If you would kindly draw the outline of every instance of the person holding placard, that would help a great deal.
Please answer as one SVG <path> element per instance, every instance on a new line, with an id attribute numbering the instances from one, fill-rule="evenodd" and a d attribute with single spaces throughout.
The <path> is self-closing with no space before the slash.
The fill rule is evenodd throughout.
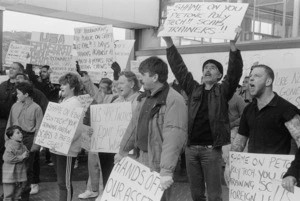
<path id="1" fill-rule="evenodd" d="M 299 185 L 300 169 L 300 148 L 299 148 L 295 156 L 294 162 L 293 160 L 291 164 L 291 165 L 288 169 L 284 176 L 283 177 L 282 183 L 282 187 L 289 191 L 290 192 L 294 193 L 294 187 L 295 185 Z"/>
<path id="2" fill-rule="evenodd" d="M 115 155 L 115 163 L 117 163 L 133 149 L 135 149 L 137 161 L 147 166 L 153 171 L 157 171 L 161 175 L 160 183 L 163 190 L 165 190 L 161 200 L 166 201 L 171 199 L 171 187 L 174 181 L 173 180 L 174 173 L 178 159 L 186 142 L 187 132 L 187 108 L 183 97 L 167 84 L 168 72 L 168 68 L 166 63 L 158 57 L 150 57 L 142 62 L 139 67 L 139 71 L 142 75 L 142 80 L 145 91 L 137 99 L 138 103 L 133 115 L 120 144 L 119 153 Z"/>
<path id="3" fill-rule="evenodd" d="M 72 201 L 73 190 L 71 180 L 72 182 L 72 173 L 74 169 L 75 160 L 78 154 L 81 150 L 81 134 L 83 131 L 82 127 L 82 123 L 83 117 L 81 119 L 71 143 L 70 150 L 69 148 L 68 154 L 64 154 L 53 149 L 49 149 L 52 154 L 52 157 L 57 176 L 57 182 L 59 190 L 59 201 Z M 73 108 L 82 107 L 81 102 L 76 98 L 79 94 L 81 87 L 79 78 L 76 74 L 68 73 L 61 77 L 60 76 L 59 82 L 61 85 L 60 89 L 61 89 L 62 100 L 61 104 L 66 105 Z"/>
<path id="4" fill-rule="evenodd" d="M 33 96 L 33 87 L 28 83 L 20 83 L 16 85 L 17 95 L 18 101 L 12 106 L 8 120 L 7 124 L 7 128 L 8 128 L 14 125 L 17 125 L 21 127 L 23 131 L 23 142 L 26 147 L 30 151 L 29 156 L 27 163 L 27 177 L 28 179 L 22 193 L 22 201 L 29 201 L 30 193 L 31 189 L 31 185 L 33 182 L 33 169 L 35 154 L 39 151 L 40 147 L 34 143 L 35 138 L 42 121 L 43 115 L 41 107 L 34 102 L 32 98 Z"/>
<path id="5" fill-rule="evenodd" d="M 181 87 L 189 97 L 188 102 L 189 112 L 188 143 L 185 151 L 186 155 L 187 171 L 188 177 L 190 182 L 191 194 L 194 201 L 206 201 L 205 191 L 207 191 L 208 201 L 218 201 L 222 200 L 222 186 L 221 182 L 222 176 L 222 146 L 230 144 L 230 127 L 228 115 L 228 102 L 235 92 L 242 74 L 243 63 L 240 51 L 236 48 L 235 44 L 240 34 L 241 30 L 237 29 L 237 33 L 235 39 L 230 42 L 230 50 L 227 74 L 223 79 L 222 83 L 218 83 L 223 76 L 223 67 L 221 63 L 213 59 L 206 60 L 202 66 L 203 76 L 203 84 L 199 84 L 188 70 L 182 58 L 170 37 L 163 37 L 167 45 L 167 59 L 172 70 Z"/>
<path id="6" fill-rule="evenodd" d="M 249 86 L 250 95 L 253 96 L 253 101 L 245 108 L 241 118 L 239 130 L 232 144 L 231 151 L 242 152 L 244 149 L 248 141 L 248 152 L 251 153 L 274 154 L 289 154 L 291 147 L 291 138 L 294 138 L 298 146 L 300 145 L 300 117 L 298 108 L 283 98 L 273 91 L 274 71 L 268 66 L 263 64 L 259 64 L 251 67 Z M 227 163 L 224 176 L 228 184 L 230 180 L 230 176 L 229 163 Z"/>

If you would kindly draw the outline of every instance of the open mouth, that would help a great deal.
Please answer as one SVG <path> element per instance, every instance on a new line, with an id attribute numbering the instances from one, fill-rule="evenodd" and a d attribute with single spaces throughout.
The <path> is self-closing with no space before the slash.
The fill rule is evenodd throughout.
<path id="1" fill-rule="evenodd" d="M 249 84 L 249 89 L 251 90 L 252 88 L 252 91 L 255 87 L 255 85 L 253 84 Z"/>

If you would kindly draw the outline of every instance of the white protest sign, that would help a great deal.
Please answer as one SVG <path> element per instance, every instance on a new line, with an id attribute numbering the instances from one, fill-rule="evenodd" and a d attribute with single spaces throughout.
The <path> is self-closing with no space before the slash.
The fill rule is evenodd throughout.
<path id="1" fill-rule="evenodd" d="M 105 104 L 91 105 L 91 126 L 94 131 L 92 138 L 91 151 L 96 152 L 102 152 L 117 153 L 119 149 L 122 138 L 128 126 L 132 116 L 131 102 L 123 102 L 121 103 Z"/>
<path id="2" fill-rule="evenodd" d="M 81 119 L 83 112 L 83 108 L 76 108 L 51 102 L 50 101 L 48 105 L 43 119 L 37 135 L 35 143 L 44 147 L 66 154 L 68 153 L 69 149 L 75 133 L 78 125 Z"/>
<path id="3" fill-rule="evenodd" d="M 83 94 L 85 95 L 81 95 L 77 96 L 77 97 L 84 109 L 84 112 L 86 112 L 88 108 L 93 101 L 93 98 L 88 94 Z"/>
<path id="4" fill-rule="evenodd" d="M 248 7 L 248 4 L 236 3 L 198 2 L 196 3 L 176 3 L 172 6 L 168 7 L 167 14 L 167 18 L 164 23 L 160 28 L 158 36 L 175 36 L 198 37 L 214 38 L 223 39 L 234 39 L 235 35 L 236 35 L 235 30 L 238 26 L 240 26 L 246 11 Z"/>
<path id="5" fill-rule="evenodd" d="M 81 135 L 81 147 L 86 150 L 89 151 L 90 151 L 91 141 L 91 136 L 88 135 L 88 129 L 91 127 L 84 125 L 83 126 L 83 131 Z"/>
<path id="6" fill-rule="evenodd" d="M 0 75 L 0 84 L 3 82 L 8 80 L 10 78 L 6 75 Z"/>
<path id="7" fill-rule="evenodd" d="M 284 174 L 290 166 L 291 162 L 295 157 L 291 155 L 283 155 L 261 154 L 255 154 L 236 152 L 230 152 L 229 156 L 230 164 L 230 177 L 229 200 L 231 201 L 250 200 L 254 201 L 258 201 L 271 200 L 272 196 L 272 180 L 275 179 L 280 180 Z"/>
<path id="8" fill-rule="evenodd" d="M 122 70 L 126 69 L 130 54 L 133 48 L 133 47 L 135 40 L 119 40 L 115 41 L 115 47 L 114 52 L 115 50 L 115 61 L 120 65 L 121 69 Z"/>
<path id="9" fill-rule="evenodd" d="M 281 182 L 282 181 L 277 180 L 273 180 L 272 183 L 272 190 L 273 188 L 272 197 L 272 201 L 299 201 L 300 195 L 300 188 L 299 188 L 295 186 L 294 189 L 294 193 L 289 192 L 282 187 Z"/>
<path id="10" fill-rule="evenodd" d="M 49 65 L 52 72 L 50 78 L 52 83 L 58 83 L 59 77 L 68 72 L 76 71 L 74 62 L 72 62 L 72 58 L 71 54 L 73 43 L 73 36 L 68 35 L 58 34 L 39 32 L 32 32 L 30 45 L 32 46 L 31 57 L 30 64 L 43 65 Z"/>
<path id="11" fill-rule="evenodd" d="M 147 167 L 128 157 L 124 157 L 119 163 L 115 164 L 104 190 L 101 201 L 116 201 L 133 200 L 156 201 L 160 201 L 163 193 L 160 183 L 160 177 L 158 173 L 154 171 L 152 171 Z"/>
<path id="12" fill-rule="evenodd" d="M 102 77 L 97 78 L 99 79 L 95 82 L 99 82 L 101 78 L 106 76 L 104 75 L 114 71 L 110 68 L 114 58 L 114 47 L 113 30 L 112 25 L 102 25 L 104 26 L 87 27 L 79 28 L 75 28 L 75 35 L 76 47 L 78 59 L 79 64 L 82 71 L 91 71 L 102 72 Z"/>
<path id="13" fill-rule="evenodd" d="M 299 108 L 300 108 L 300 69 L 298 68 L 292 68 L 288 69 L 274 69 L 275 77 L 273 85 L 273 90 L 278 93 L 278 95 L 286 99 Z"/>
<path id="14" fill-rule="evenodd" d="M 29 64 L 31 51 L 31 46 L 26 45 L 18 44 L 14 42 L 11 42 L 5 58 L 5 64 L 11 65 L 14 62 L 20 62 L 25 67 L 28 62 Z"/>

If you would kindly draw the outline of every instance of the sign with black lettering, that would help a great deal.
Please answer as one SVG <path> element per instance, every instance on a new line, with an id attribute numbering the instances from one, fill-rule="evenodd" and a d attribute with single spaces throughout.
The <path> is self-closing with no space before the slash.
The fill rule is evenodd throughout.
<path id="1" fill-rule="evenodd" d="M 242 24 L 241 23 L 248 7 L 248 4 L 236 3 L 198 2 L 196 3 L 175 3 L 174 5 L 167 8 L 167 18 L 164 23 L 160 28 L 158 36 L 175 36 L 198 37 L 214 38 L 223 39 L 234 39 L 236 34 L 235 29 Z"/>
<path id="2" fill-rule="evenodd" d="M 118 164 L 117 162 L 114 167 L 103 192 L 102 201 L 156 201 L 160 201 L 163 193 L 160 183 L 160 177 L 158 173 L 154 171 L 152 171 L 147 167 L 132 159 L 128 157 L 124 157 Z"/>
<path id="3" fill-rule="evenodd" d="M 44 116 L 40 127 L 36 137 L 35 143 L 41 146 L 66 154 L 68 153 L 70 146 L 83 113 L 83 108 L 77 107 L 79 108 L 70 107 L 63 105 L 51 102 L 48 103 L 47 109 Z"/>
<path id="4" fill-rule="evenodd" d="M 95 105 L 91 105 L 91 126 L 94 130 L 91 141 L 91 152 L 102 152 L 117 153 L 119 149 L 122 138 L 127 128 L 132 117 L 131 102 L 124 102 L 120 103 L 104 104 Z"/>
<path id="5" fill-rule="evenodd" d="M 300 108 L 300 69 L 298 68 L 289 68 L 287 69 L 274 69 L 275 76 L 273 86 L 273 90 L 280 96 L 284 98 L 299 108 Z"/>
<path id="6" fill-rule="evenodd" d="M 38 32 L 32 32 L 30 45 L 32 46 L 31 52 L 30 63 L 37 65 L 49 65 L 51 70 L 51 74 L 50 78 L 52 83 L 58 83 L 59 77 L 66 73 L 71 71 L 76 73 L 75 63 L 72 59 L 71 55 L 73 42 L 73 36 L 67 35 L 50 33 Z"/>
<path id="7" fill-rule="evenodd" d="M 295 157 L 291 155 L 283 155 L 261 154 L 255 154 L 236 152 L 230 152 L 229 156 L 230 164 L 230 177 L 229 200 L 232 201 L 259 201 L 272 200 L 273 187 L 272 186 L 272 180 L 276 179 L 280 180 L 290 166 L 291 162 Z"/>
<path id="8" fill-rule="evenodd" d="M 299 188 L 295 186 L 294 189 L 294 193 L 289 192 L 283 188 L 281 184 L 282 182 L 278 180 L 273 180 L 272 183 L 273 186 L 272 201 L 299 201 L 300 195 L 300 188 Z"/>
<path id="9" fill-rule="evenodd" d="M 31 51 L 31 46 L 26 45 L 18 44 L 13 41 L 14 42 L 11 42 L 5 58 L 5 64 L 10 65 L 14 62 L 19 62 L 25 67 L 28 62 L 29 64 Z"/>
<path id="10" fill-rule="evenodd" d="M 113 30 L 112 25 L 102 25 L 104 26 L 87 27 L 79 28 L 75 28 L 75 35 L 76 47 L 78 58 L 79 64 L 82 71 L 95 72 L 100 72 L 102 75 L 98 77 L 98 80 L 93 82 L 98 82 L 104 77 L 112 78 L 113 70 L 110 68 L 114 58 L 114 47 Z"/>

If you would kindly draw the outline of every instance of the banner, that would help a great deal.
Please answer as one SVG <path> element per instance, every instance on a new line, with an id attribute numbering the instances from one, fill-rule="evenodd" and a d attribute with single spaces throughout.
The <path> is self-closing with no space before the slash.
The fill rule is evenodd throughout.
<path id="1" fill-rule="evenodd" d="M 290 68 L 288 69 L 274 69 L 275 77 L 273 85 L 273 90 L 280 96 L 284 98 L 299 108 L 300 108 L 300 69 L 298 68 Z"/>
<path id="2" fill-rule="evenodd" d="M 99 83 L 102 77 L 107 77 L 112 79 L 113 75 L 113 70 L 111 69 L 111 65 L 113 61 L 114 57 L 114 47 L 113 30 L 112 25 L 105 25 L 103 26 L 87 27 L 79 28 L 75 28 L 75 35 L 76 47 L 78 58 L 79 65 L 82 71 L 94 71 L 103 73 L 95 82 Z"/>
<path id="3" fill-rule="evenodd" d="M 300 188 L 299 188 L 295 186 L 294 189 L 294 193 L 289 192 L 282 187 L 281 182 L 282 181 L 277 180 L 273 180 L 272 183 L 273 192 L 272 193 L 272 201 L 299 201 L 300 195 Z"/>
<path id="4" fill-rule="evenodd" d="M 81 95 L 77 96 L 77 97 L 84 109 L 84 113 L 85 112 L 89 109 L 88 108 L 93 101 L 93 98 L 88 94 L 83 94 L 85 95 Z"/>
<path id="5" fill-rule="evenodd" d="M 36 138 L 35 143 L 42 146 L 62 153 L 67 154 L 71 145 L 73 138 L 83 113 L 83 108 L 76 108 L 51 102 L 48 103 L 47 109 L 44 116 Z"/>
<path id="6" fill-rule="evenodd" d="M 94 131 L 92 138 L 91 145 L 91 151 L 96 152 L 102 152 L 117 153 L 119 149 L 122 138 L 128 126 L 132 116 L 131 102 L 121 102 L 123 103 L 101 104 L 95 105 L 91 105 L 91 126 Z"/>
<path id="7" fill-rule="evenodd" d="M 163 193 L 160 183 L 160 177 L 158 173 L 154 171 L 152 171 L 147 167 L 128 157 L 125 157 L 118 163 L 114 166 L 104 190 L 101 200 L 106 201 L 118 201 L 131 200 L 156 201 L 160 201 Z"/>
<path id="8" fill-rule="evenodd" d="M 254 154 L 238 152 L 230 152 L 229 156 L 230 164 L 230 177 L 229 200 L 232 201 L 248 200 L 255 201 L 259 201 L 272 200 L 273 187 L 272 186 L 272 180 L 276 179 L 280 180 L 290 166 L 291 162 L 295 157 L 292 155 L 283 155 L 261 154 Z"/>
<path id="9" fill-rule="evenodd" d="M 224 39 L 228 39 L 233 40 L 236 34 L 235 29 L 242 24 L 241 23 L 248 7 L 248 4 L 236 3 L 228 3 L 206 2 L 201 2 L 197 3 L 176 3 L 172 6 L 167 8 L 167 18 L 164 23 L 160 28 L 158 36 L 175 36 L 198 37 L 213 38 Z"/>
<path id="10" fill-rule="evenodd" d="M 13 41 L 13 42 L 10 43 L 9 48 L 6 55 L 5 60 L 5 64 L 10 65 L 14 62 L 18 62 L 22 64 L 25 68 L 28 62 L 29 64 L 31 51 L 31 46 L 26 45 L 18 44 Z"/>
<path id="11" fill-rule="evenodd" d="M 121 69 L 121 70 L 125 70 L 127 67 L 127 63 L 128 63 L 131 51 L 132 51 L 135 40 L 116 40 L 114 46 L 115 44 L 115 50 L 114 48 L 115 54 L 115 61 L 120 65 Z"/>
<path id="12" fill-rule="evenodd" d="M 51 70 L 51 74 L 50 78 L 52 83 L 58 83 L 58 79 L 64 74 L 68 72 L 76 72 L 75 63 L 72 59 L 71 53 L 73 44 L 73 36 L 68 35 L 58 34 L 39 32 L 32 32 L 30 45 L 32 46 L 31 57 L 30 64 L 43 65 L 49 65 Z"/>

